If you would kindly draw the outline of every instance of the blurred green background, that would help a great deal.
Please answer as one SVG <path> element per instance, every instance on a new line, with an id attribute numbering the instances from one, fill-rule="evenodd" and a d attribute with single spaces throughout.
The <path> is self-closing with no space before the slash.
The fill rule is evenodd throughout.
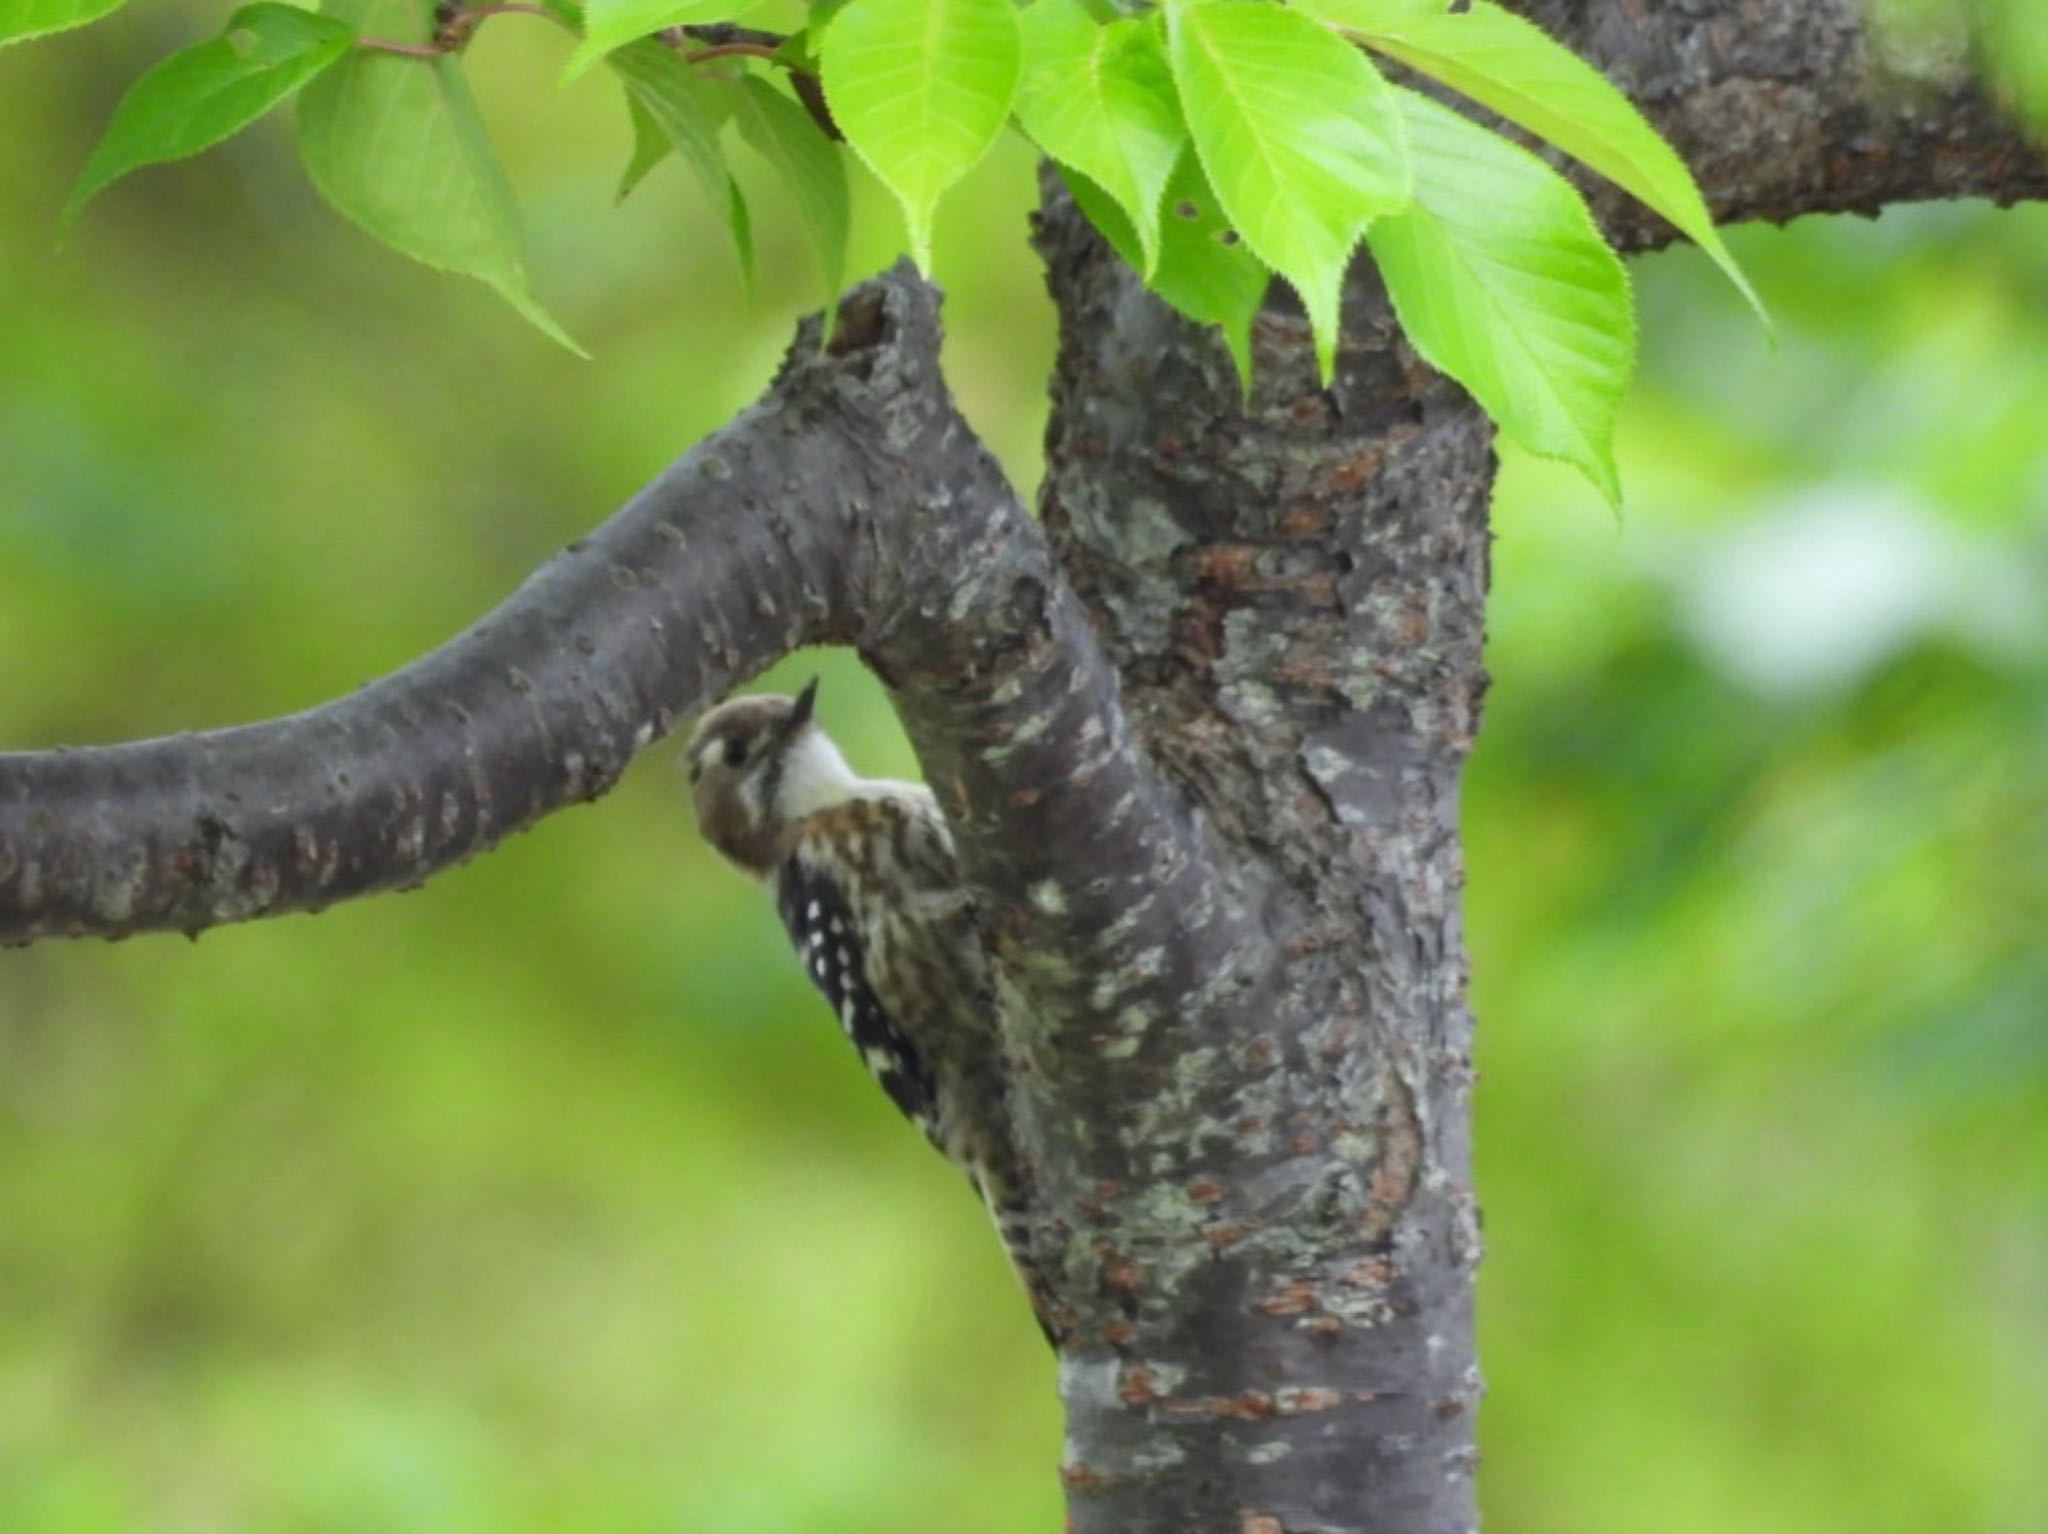
<path id="1" fill-rule="evenodd" d="M 1647 357 L 1624 427 L 1625 520 L 1563 472 L 1511 459 L 1501 493 L 1488 718 L 1467 796 L 1481 1053 L 1485 1510 L 1496 1534 L 2048 1529 L 2048 211 L 1956 206 L 1735 235 L 1782 328 L 1776 353 L 1689 251 L 1638 264 Z M 768 905 L 704 855 L 661 752 L 612 795 L 412 894 L 205 937 L 0 952 L 0 1529 L 7 1534 L 589 1534 L 1051 1530 L 1059 1525 L 1053 1372 L 974 1202 L 872 1089 L 791 963 Z M 324 211 L 295 169 L 285 125 L 113 189 L 61 245 L 54 213 L 119 90 L 222 13 L 180 4 L 0 57 L 0 746 L 99 741 L 242 720 L 313 704 L 438 643 L 758 391 L 813 289 L 804 244 L 761 176 L 762 296 L 749 302 L 683 174 L 666 166 L 621 213 L 608 206 L 627 124 L 599 80 L 557 92 L 558 39 L 508 17 L 475 47 L 481 96 L 529 210 L 538 293 L 597 357 L 581 363 L 529 332 L 483 288 L 412 269 Z M 1022 483 L 1035 483 L 1050 314 L 1023 236 L 1031 167 L 1006 148 L 955 198 L 939 239 L 955 388 Z M 823 657 L 825 712 L 864 767 L 902 772 L 908 755 L 873 686 L 841 657 Z M 865 265 L 884 259 L 892 226 L 872 195 L 860 211 Z"/>

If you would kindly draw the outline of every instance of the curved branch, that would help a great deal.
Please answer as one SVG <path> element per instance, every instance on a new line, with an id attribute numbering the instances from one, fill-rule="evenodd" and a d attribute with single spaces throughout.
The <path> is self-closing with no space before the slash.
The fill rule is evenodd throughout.
<path id="1" fill-rule="evenodd" d="M 1264 965 L 1258 935 L 1221 896 L 1219 867 L 1183 793 L 1163 778 L 1128 728 L 1118 674 L 1036 523 L 1006 483 L 998 466 L 950 408 L 936 438 L 919 412 L 873 414 L 870 477 L 846 486 L 841 515 L 869 535 L 855 604 L 863 619 L 853 642 L 890 691 L 927 777 L 948 812 L 968 880 L 983 897 L 1001 970 L 1028 1002 L 1068 1027 L 1129 1039 Z M 899 400 L 942 397 L 934 345 L 898 359 L 908 375 Z M 873 516 L 867 498 L 877 484 L 902 515 Z M 889 312 L 907 311 L 913 289 L 888 294 Z"/>
<path id="2" fill-rule="evenodd" d="M 0 755 L 0 941 L 207 927 L 418 883 L 562 807 L 605 793 L 635 754 L 718 694 L 801 644 L 854 643 L 895 688 L 914 741 L 957 820 L 965 865 L 1030 974 L 1071 976 L 1105 958 L 1105 929 L 1121 954 L 1208 944 L 1207 870 L 1187 817 L 1128 740 L 1112 672 L 1031 520 L 944 390 L 936 293 L 901 268 L 855 291 L 831 351 L 808 321 L 776 380 L 758 404 L 687 454 L 589 537 L 554 558 L 472 630 L 379 682 L 306 713 L 244 727 L 107 747 Z"/>
<path id="3" fill-rule="evenodd" d="M 871 380 L 867 406 L 923 419 L 934 439 L 926 467 L 946 473 L 943 438 L 955 417 L 943 396 L 890 400 L 903 375 L 896 351 L 936 345 L 936 330 L 872 334 L 868 356 L 791 364 L 758 404 L 686 455 L 588 538 L 568 546 L 470 631 L 382 680 L 314 710 L 254 725 L 107 747 L 0 755 L 0 941 L 183 929 L 301 910 L 381 889 L 416 884 L 562 807 L 603 794 L 634 755 L 691 711 L 796 645 L 845 635 L 850 539 L 835 510 L 846 485 L 874 483 L 877 467 L 859 445 L 856 391 L 845 390 L 829 425 L 813 424 L 805 406 L 822 378 L 860 366 Z"/>
<path id="4" fill-rule="evenodd" d="M 838 512 L 848 488 L 863 489 L 878 507 L 918 489 L 863 447 L 863 424 L 886 413 L 920 439 L 919 472 L 942 480 L 973 447 L 931 369 L 912 366 L 914 352 L 937 353 L 935 299 L 920 296 L 919 324 L 847 326 L 864 344 L 827 357 L 801 343 L 760 402 L 678 461 L 593 534 L 562 551 L 470 631 L 377 683 L 305 713 L 243 727 L 107 747 L 0 755 L 0 941 L 184 929 L 325 906 L 339 899 L 423 881 L 563 806 L 602 795 L 637 752 L 722 691 L 800 644 L 850 637 L 855 536 Z M 847 300 L 856 312 L 913 292 L 910 280 L 892 274 Z"/>
<path id="5" fill-rule="evenodd" d="M 2006 203 L 2048 196 L 2048 150 L 2028 139 L 2015 115 L 1985 87 L 1963 49 L 1937 60 L 1888 43 L 1871 17 L 1874 0 L 1808 0 L 1796 6 L 1760 6 L 1741 0 L 1699 0 L 1683 5 L 1588 4 L 1586 0 L 1516 0 L 1516 6 L 1603 69 L 1669 137 L 1693 169 L 1719 222 L 1783 221 L 1812 212 L 1876 212 L 1892 202 L 1983 196 Z M 1676 237 L 1663 221 L 1602 181 L 1579 177 L 1609 235 L 1628 249 L 1653 248 Z"/>
<path id="6" fill-rule="evenodd" d="M 946 807 L 971 884 L 991 897 L 989 934 L 1005 975 L 1048 1015 L 1091 1036 L 1103 1057 L 1118 1057 L 1209 996 L 1267 968 L 1258 933 L 1223 894 L 1217 861 L 1184 793 L 1167 783 L 1132 738 L 1115 672 L 1079 600 L 1055 565 L 1042 531 L 1013 496 L 970 515 L 975 487 L 955 482 L 939 488 L 919 529 L 882 568 L 896 593 L 871 605 L 882 617 L 862 638 L 863 655 L 888 684 L 930 782 Z"/>

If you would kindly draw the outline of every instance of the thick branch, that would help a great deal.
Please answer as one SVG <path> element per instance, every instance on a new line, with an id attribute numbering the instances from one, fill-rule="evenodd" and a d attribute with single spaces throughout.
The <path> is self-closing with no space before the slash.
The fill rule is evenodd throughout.
<path id="1" fill-rule="evenodd" d="M 907 541 L 901 561 L 884 566 L 901 590 L 869 606 L 885 616 L 863 639 L 863 652 L 890 686 L 929 779 L 947 807 L 971 882 L 990 900 L 989 936 L 1006 978 L 1027 992 L 1039 1016 L 1088 1033 L 1098 1048 L 1115 1050 L 1264 966 L 1258 930 L 1222 900 L 1214 858 L 1183 794 L 1167 786 L 1132 739 L 1120 700 L 1120 684 L 1080 604 L 1054 565 L 1042 533 L 1021 505 L 1008 496 L 981 515 L 964 515 L 961 500 L 973 487 L 955 481 L 942 486 L 928 508 L 923 535 Z M 1052 1041 L 1042 1037 L 1020 1040 L 1029 1049 Z"/>
<path id="2" fill-rule="evenodd" d="M 15 943 L 55 935 L 119 935 L 167 927 L 194 932 L 214 924 L 302 909 L 427 878 L 565 805 L 603 794 L 634 754 L 703 702 L 792 647 L 845 628 L 847 531 L 834 513 L 843 486 L 873 482 L 875 470 L 843 416 L 830 430 L 797 427 L 807 372 L 787 373 L 757 406 L 688 454 L 587 539 L 567 547 L 473 629 L 389 677 L 309 712 L 244 727 L 108 747 L 0 756 L 0 937 Z"/>
<path id="3" fill-rule="evenodd" d="M 2005 203 L 2048 195 L 2048 152 L 2025 137 L 2014 115 L 1984 85 L 1965 55 L 1917 56 L 1888 41 L 1872 20 L 1869 0 L 1805 0 L 1796 6 L 1741 0 L 1692 0 L 1686 4 L 1624 5 L 1586 0 L 1519 0 L 1516 6 L 1601 67 L 1662 129 L 1693 168 L 1719 221 L 1783 221 L 1806 214 L 1850 211 L 1874 213 L 1891 202 L 1982 196 Z M 1610 236 L 1631 249 L 1662 245 L 1674 236 L 1662 221 L 1604 183 L 1581 178 Z"/>
<path id="4" fill-rule="evenodd" d="M 850 298 L 839 342 L 824 354 L 809 329 L 760 403 L 686 455 L 591 536 L 562 552 L 472 630 L 388 678 L 312 711 L 251 726 L 115 746 L 0 755 L 0 941 L 207 927 L 420 882 L 563 806 L 603 794 L 634 754 L 730 686 L 802 643 L 853 642 L 901 683 L 918 748 L 950 772 L 971 870 L 985 878 L 992 902 L 1065 904 L 1064 918 L 1032 939 L 1056 944 L 1158 863 L 1189 868 L 1187 825 L 1128 749 L 1112 674 L 1050 567 L 1039 533 L 948 398 L 939 374 L 936 294 L 900 270 Z M 1048 785 L 1049 753 L 1097 740 L 1088 768 Z M 997 745 L 1036 730 L 1044 744 Z"/>
<path id="5" fill-rule="evenodd" d="M 1319 388 L 1305 322 L 1276 306 L 1256 326 L 1257 384 L 1247 405 L 1221 347 L 1149 299 L 1051 181 L 1038 235 L 1062 318 L 1042 513 L 1063 569 L 1122 673 L 1147 750 L 1202 807 L 1234 873 L 1232 893 L 1282 940 L 1263 987 L 1187 1008 L 1111 1046 L 1130 1050 L 1120 1074 L 1069 1051 L 1028 1129 L 1041 1200 L 1062 1225 L 1073 1326 L 1062 1359 L 1070 1528 L 1078 1534 L 1290 1529 L 1329 1534 L 1467 1534 L 1473 1515 L 1471 1270 L 1479 1255 L 1470 1182 L 1456 797 L 1480 699 L 1489 436 L 1475 406 L 1404 353 L 1366 263 L 1360 263 L 1335 383 Z"/>

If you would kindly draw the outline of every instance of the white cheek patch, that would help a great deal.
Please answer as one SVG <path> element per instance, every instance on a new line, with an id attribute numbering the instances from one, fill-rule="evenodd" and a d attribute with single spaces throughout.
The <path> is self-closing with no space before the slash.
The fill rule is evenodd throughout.
<path id="1" fill-rule="evenodd" d="M 799 819 L 844 799 L 849 788 L 859 781 L 830 739 L 818 728 L 805 729 L 789 747 L 784 761 L 778 795 L 778 809 L 785 819 Z"/>
<path id="2" fill-rule="evenodd" d="M 759 773 L 751 773 L 739 783 L 736 797 L 746 812 L 749 825 L 759 825 L 764 818 L 764 806 L 762 800 L 762 783 Z"/>

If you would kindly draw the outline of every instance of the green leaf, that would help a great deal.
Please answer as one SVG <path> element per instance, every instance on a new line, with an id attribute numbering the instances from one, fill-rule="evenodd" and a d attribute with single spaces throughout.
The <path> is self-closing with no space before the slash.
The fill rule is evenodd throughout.
<path id="1" fill-rule="evenodd" d="M 72 221 L 93 194 L 132 169 L 197 154 L 252 122 L 337 61 L 353 45 L 354 31 L 339 20 L 279 4 L 259 3 L 235 12 L 222 36 L 177 52 L 144 74 L 124 96 L 65 204 L 62 219 Z"/>
<path id="2" fill-rule="evenodd" d="M 627 91 L 626 100 L 634 136 L 633 150 L 615 195 L 615 202 L 623 202 L 654 167 L 667 157 L 673 147 L 667 135 L 654 120 L 637 96 Z"/>
<path id="3" fill-rule="evenodd" d="M 630 42 L 673 27 L 734 19 L 755 8 L 761 0 L 589 0 L 584 12 L 584 37 L 566 64 L 562 78 L 566 85 L 610 52 Z"/>
<path id="4" fill-rule="evenodd" d="M 1451 9 L 1453 0 L 1287 0 L 1296 8 L 1330 25 L 1348 31 L 1357 32 L 1369 26 L 1423 14 L 1443 14 Z"/>
<path id="5" fill-rule="evenodd" d="M 628 92 L 689 166 L 711 208 L 724 215 L 743 279 L 751 283 L 752 255 L 749 221 L 737 196 L 719 134 L 731 109 L 733 95 L 728 82 L 702 75 L 664 43 L 644 39 L 615 50 L 607 61 L 625 82 Z"/>
<path id="6" fill-rule="evenodd" d="M 800 218 L 816 252 L 826 290 L 824 339 L 829 341 L 843 284 L 850 228 L 850 198 L 845 165 L 837 146 L 828 139 L 802 106 L 761 79 L 749 77 L 741 82 L 734 113 L 741 137 L 779 172 L 794 200 Z"/>
<path id="7" fill-rule="evenodd" d="M 1171 306 L 1198 323 L 1218 326 L 1246 391 L 1251 381 L 1250 331 L 1272 279 L 1268 270 L 1235 236 L 1193 152 L 1185 152 L 1167 186 L 1158 265 L 1147 285 Z M 1082 210 L 1133 268 L 1138 265 L 1140 249 L 1135 231 L 1115 200 L 1084 176 L 1062 166 L 1062 174 Z"/>
<path id="8" fill-rule="evenodd" d="M 820 44 L 832 21 L 850 0 L 810 0 L 805 26 L 787 39 L 779 53 L 782 62 L 793 69 L 817 73 Z"/>
<path id="9" fill-rule="evenodd" d="M 1361 234 L 1373 219 L 1407 204 L 1410 174 L 1399 117 L 1389 89 L 1358 51 L 1306 16 L 1273 6 L 1233 0 L 1193 0 L 1167 11 L 1172 70 L 1196 148 L 1227 216 L 1253 252 L 1295 286 L 1309 315 L 1323 378 L 1333 375 L 1343 275 Z"/>
<path id="10" fill-rule="evenodd" d="M 490 285 L 536 327 L 571 350 L 581 352 L 530 294 L 517 211 L 509 184 L 486 136 L 458 62 L 450 55 L 432 61 L 359 50 L 346 55 L 307 86 L 297 102 L 301 159 L 318 190 L 337 210 L 398 251 L 435 268 L 470 275 Z M 327 0 L 325 12 L 365 34 L 407 40 L 425 36 L 426 11 L 411 0 Z"/>
<path id="11" fill-rule="evenodd" d="M 750 302 L 755 292 L 755 268 L 751 216 L 748 204 L 737 178 L 727 178 L 727 201 L 726 208 L 729 233 L 738 259 L 743 290 Z"/>
<path id="12" fill-rule="evenodd" d="M 1583 470 L 1617 508 L 1621 494 L 1612 454 L 1613 420 L 1635 364 L 1635 326 L 1627 275 L 1575 190 L 1538 157 L 1417 93 L 1397 92 L 1418 174 L 1415 206 L 1377 222 L 1367 235 L 1402 326 L 1420 355 L 1464 386 L 1510 438 L 1538 455 L 1565 460 Z"/>
<path id="13" fill-rule="evenodd" d="M 1021 48 L 1017 18 L 1011 0 L 851 0 L 826 30 L 821 49 L 822 83 L 831 113 L 850 144 L 902 204 L 914 259 L 929 271 L 933 212 L 939 196 L 980 159 L 1003 128 L 1016 92 Z"/>
<path id="14" fill-rule="evenodd" d="M 83 26 L 119 10 L 126 0 L 0 0 L 0 48 L 13 42 Z"/>
<path id="15" fill-rule="evenodd" d="M 1099 26 L 1076 0 L 1039 0 L 1022 13 L 1024 65 L 1016 103 L 1018 121 L 1042 151 L 1078 171 L 1115 198 L 1132 223 L 1143 253 L 1137 267 L 1150 278 L 1159 260 L 1161 200 L 1187 136 L 1156 25 L 1132 19 Z"/>
<path id="16" fill-rule="evenodd" d="M 1437 80 L 1553 144 L 1648 205 L 1697 243 L 1727 276 L 1769 330 L 1769 315 L 1720 237 L 1695 182 L 1683 161 L 1617 87 L 1535 24 L 1486 0 L 1473 0 L 1468 11 L 1452 12 L 1424 0 L 1295 0 L 1301 8 L 1362 39 L 1369 46 Z"/>

